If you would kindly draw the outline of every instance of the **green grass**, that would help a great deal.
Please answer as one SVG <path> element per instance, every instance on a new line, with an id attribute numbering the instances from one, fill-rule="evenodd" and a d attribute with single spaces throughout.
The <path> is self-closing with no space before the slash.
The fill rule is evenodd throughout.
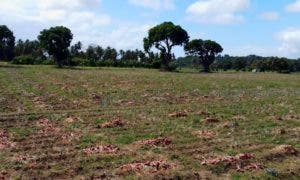
<path id="1" fill-rule="evenodd" d="M 138 161 L 164 160 L 176 164 L 176 168 L 166 172 L 161 172 L 160 177 L 171 177 L 195 178 L 195 172 L 204 177 L 217 178 L 231 177 L 233 179 L 273 179 L 266 172 L 266 168 L 275 168 L 279 174 L 279 178 L 300 178 L 299 156 L 285 156 L 280 159 L 266 159 L 265 155 L 270 153 L 273 148 L 284 144 L 291 145 L 299 150 L 300 138 L 300 74 L 254 73 L 229 72 L 201 74 L 194 70 L 184 69 L 178 73 L 170 73 L 147 69 L 107 68 L 74 68 L 58 69 L 51 66 L 12 66 L 0 64 L 0 130 L 9 131 L 11 140 L 17 142 L 16 147 L 2 150 L 0 157 L 0 169 L 9 172 L 10 178 L 25 177 L 77 178 L 84 177 L 99 177 L 137 179 L 139 174 L 118 175 L 117 170 L 122 165 Z M 234 155 L 241 153 L 254 153 L 256 158 L 254 162 L 262 164 L 264 169 L 251 172 L 238 172 L 221 164 L 209 166 L 200 165 L 204 157 Z M 117 154 L 108 155 L 102 154 L 89 156 L 83 153 L 83 149 L 100 144 L 112 144 L 118 146 L 120 150 Z M 172 145 L 167 147 L 152 147 L 135 145 L 137 141 L 150 139 L 160 137 L 169 137 L 172 141 Z M 48 118 L 58 130 L 42 136 L 38 133 L 41 128 L 37 126 L 37 121 L 42 118 Z M 126 122 L 124 126 L 105 129 L 99 127 L 103 122 L 108 122 L 117 117 Z M 27 163 L 18 163 L 18 169 L 14 169 L 16 155 L 26 155 L 34 157 L 35 161 Z M 212 138 L 206 138 L 200 137 L 194 134 L 202 130 L 211 131 L 217 134 Z M 206 112 L 220 121 L 215 123 L 206 123 L 206 116 L 199 112 Z M 72 133 L 79 137 L 66 142 L 61 139 L 67 133 Z M 168 114 L 187 111 L 187 117 L 170 117 Z M 66 124 L 65 119 L 70 116 L 79 117 L 80 121 Z M 150 173 L 141 176 L 158 177 L 160 174 Z M 286 115 L 293 115 L 298 118 L 290 119 L 284 119 Z M 277 133 L 279 129 L 283 129 L 287 132 L 283 134 Z M 282 121 L 276 120 L 275 116 L 284 118 Z M 223 126 L 230 123 L 229 127 Z"/>
<path id="2" fill-rule="evenodd" d="M 21 140 L 25 139 L 31 135 L 32 131 L 33 130 L 29 128 L 19 127 L 11 127 L 13 128 L 9 128 L 9 132 L 13 134 L 13 138 L 18 141 Z"/>

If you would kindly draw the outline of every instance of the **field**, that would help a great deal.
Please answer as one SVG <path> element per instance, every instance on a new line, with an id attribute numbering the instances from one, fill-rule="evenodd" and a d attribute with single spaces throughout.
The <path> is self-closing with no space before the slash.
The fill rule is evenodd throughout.
<path id="1" fill-rule="evenodd" d="M 117 179 L 122 178 L 133 179 L 141 177 L 152 178 L 195 178 L 228 179 L 259 178 L 300 179 L 300 158 L 298 153 L 300 146 L 300 74 L 252 73 L 238 73 L 234 72 L 202 74 L 194 72 L 169 73 L 146 69 L 92 68 L 57 69 L 51 66 L 15 66 L 0 63 L 0 178 L 88 178 Z"/>

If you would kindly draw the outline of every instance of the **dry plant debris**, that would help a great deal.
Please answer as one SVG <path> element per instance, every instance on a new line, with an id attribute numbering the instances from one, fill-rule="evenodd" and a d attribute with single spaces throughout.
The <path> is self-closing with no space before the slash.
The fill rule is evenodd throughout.
<path id="1" fill-rule="evenodd" d="M 82 120 L 78 117 L 71 116 L 67 118 L 66 117 L 65 122 L 70 124 L 71 123 L 76 122 Z"/>
<path id="2" fill-rule="evenodd" d="M 135 101 L 123 100 L 119 100 L 117 103 L 122 106 L 131 106 L 135 105 Z"/>
<path id="3" fill-rule="evenodd" d="M 204 119 L 204 122 L 208 124 L 213 123 L 217 123 L 220 121 L 216 118 L 210 117 L 208 117 Z"/>
<path id="4" fill-rule="evenodd" d="M 35 158 L 35 157 L 27 155 L 19 155 L 14 158 L 15 161 L 20 163 L 25 164 L 29 163 L 29 162 L 34 160 Z"/>
<path id="5" fill-rule="evenodd" d="M 0 131 L 0 150 L 8 148 L 15 147 L 16 143 L 9 140 L 9 135 L 7 131 L 1 130 Z"/>
<path id="6" fill-rule="evenodd" d="M 146 162 L 137 162 L 129 164 L 124 165 L 118 168 L 118 174 L 122 175 L 129 174 L 134 174 L 146 171 L 146 172 L 151 173 L 155 173 L 168 170 L 174 168 L 176 165 L 173 163 L 169 163 L 165 161 L 148 161 Z"/>
<path id="7" fill-rule="evenodd" d="M 33 100 L 33 102 L 37 108 L 42 109 L 51 109 L 53 108 L 49 105 L 47 105 L 41 97 L 34 97 Z"/>
<path id="8" fill-rule="evenodd" d="M 80 136 L 81 138 L 81 133 L 77 132 L 64 132 L 47 118 L 43 118 L 37 121 L 37 125 L 42 128 L 38 131 L 38 133 L 39 135 L 46 136 L 52 135 L 59 136 L 61 140 L 62 140 L 67 143 L 71 142 L 72 140 L 76 138 L 77 140 Z M 70 123 L 81 119 L 74 117 L 70 117 L 66 119 L 65 122 L 70 122 Z"/>
<path id="9" fill-rule="evenodd" d="M 198 131 L 194 132 L 194 135 L 204 138 L 209 138 L 207 139 L 215 137 L 217 134 L 215 132 L 208 130 L 200 130 L 202 131 Z"/>
<path id="10" fill-rule="evenodd" d="M 250 159 L 251 160 L 255 158 L 253 154 L 249 154 L 248 153 L 244 154 L 239 154 L 235 156 L 229 156 L 217 157 L 204 160 L 200 163 L 203 165 L 217 165 L 222 163 L 229 167 L 230 167 L 238 171 L 249 170 L 258 170 L 262 168 L 262 166 L 258 164 L 250 163 Z"/>
<path id="11" fill-rule="evenodd" d="M 121 127 L 125 125 L 125 121 L 120 118 L 117 118 L 110 121 L 111 122 L 106 122 L 100 125 L 99 128 L 108 128 Z"/>
<path id="12" fill-rule="evenodd" d="M 199 111 L 195 114 L 204 116 L 209 117 L 211 114 L 209 112 L 202 110 Z"/>
<path id="13" fill-rule="evenodd" d="M 115 153 L 120 149 L 116 146 L 112 145 L 100 145 L 96 146 L 84 149 L 83 151 L 87 154 L 89 155 L 98 154 L 111 154 Z"/>
<path id="14" fill-rule="evenodd" d="M 277 121 L 286 121 L 295 120 L 299 119 L 299 116 L 292 114 L 288 114 L 284 116 L 271 116 L 271 119 L 273 119 Z"/>
<path id="15" fill-rule="evenodd" d="M 100 101 L 102 98 L 102 94 L 92 93 L 91 95 L 93 100 L 98 101 Z"/>
<path id="16" fill-rule="evenodd" d="M 169 117 L 174 118 L 187 117 L 188 115 L 186 112 L 182 111 L 180 112 L 175 112 L 168 115 Z"/>
<path id="17" fill-rule="evenodd" d="M 168 146 L 172 144 L 172 140 L 168 138 L 155 138 L 157 139 L 153 139 L 147 140 L 139 141 L 136 143 L 140 145 L 153 146 Z"/>
<path id="18" fill-rule="evenodd" d="M 287 120 L 296 120 L 300 118 L 296 115 L 292 114 L 289 114 L 285 116 L 284 119 Z"/>
<path id="19" fill-rule="evenodd" d="M 298 151 L 292 146 L 290 145 L 282 145 L 275 147 L 272 151 L 271 149 L 271 154 L 278 155 L 297 155 Z"/>
<path id="20" fill-rule="evenodd" d="M 46 118 L 41 118 L 43 119 L 38 120 L 37 124 L 39 127 L 43 127 L 42 128 L 39 132 L 39 134 L 48 135 L 46 134 L 56 133 L 60 131 L 60 129 L 54 126 L 55 125 L 51 122 L 50 121 L 50 120 Z"/>
<path id="21" fill-rule="evenodd" d="M 71 132 L 67 133 L 63 133 L 61 136 L 62 140 L 67 141 L 65 142 L 69 142 L 73 140 L 74 139 L 78 139 L 83 135 L 80 133 Z"/>

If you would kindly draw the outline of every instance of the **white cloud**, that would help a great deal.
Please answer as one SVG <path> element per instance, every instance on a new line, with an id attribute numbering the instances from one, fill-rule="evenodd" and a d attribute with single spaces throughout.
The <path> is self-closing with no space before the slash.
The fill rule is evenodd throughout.
<path id="1" fill-rule="evenodd" d="M 92 44 L 99 44 L 102 46 L 109 46 L 113 47 L 117 49 L 137 49 L 135 48 L 142 49 L 143 47 L 143 38 L 146 37 L 148 30 L 156 23 L 136 24 L 132 24 L 128 23 L 125 25 L 121 25 L 117 27 L 113 30 L 109 32 L 101 32 L 95 31 L 90 33 L 94 38 L 93 40 L 89 39 L 86 39 Z"/>
<path id="2" fill-rule="evenodd" d="M 88 34 L 91 29 L 99 29 L 104 26 L 110 24 L 111 20 L 110 16 L 106 14 L 97 12 L 101 5 L 101 0 L 25 0 L 1 0 L 0 13 L 0 20 L 8 23 L 11 25 L 18 26 L 23 25 L 26 21 L 27 26 L 37 26 L 41 28 L 48 28 L 51 26 L 63 25 L 71 29 L 73 33 L 76 41 L 84 34 Z"/>
<path id="3" fill-rule="evenodd" d="M 300 0 L 296 0 L 295 2 L 290 4 L 285 7 L 287 8 L 285 8 L 287 12 L 300 12 Z"/>
<path id="4" fill-rule="evenodd" d="M 110 46 L 119 49 L 128 49 L 143 48 L 143 39 L 147 34 L 148 30 L 157 23 L 133 23 L 121 21 L 113 24 L 110 16 L 99 12 L 101 5 L 101 0 L 25 0 L 1 0 L 0 11 L 0 23 L 7 23 L 14 31 L 15 35 L 19 38 L 27 38 L 32 39 L 36 38 L 41 30 L 53 26 L 62 25 L 70 28 L 74 36 L 73 42 L 81 41 L 86 47 L 90 44 L 97 44 L 103 46 Z M 168 3 L 164 4 L 157 6 L 166 8 Z"/>
<path id="5" fill-rule="evenodd" d="M 273 42 L 275 43 L 271 44 L 255 44 L 241 45 L 237 46 L 227 45 L 224 54 L 236 55 L 240 56 L 244 56 L 252 54 L 263 56 L 277 56 L 282 57 L 295 58 L 296 59 L 300 57 L 300 28 L 288 28 L 284 30 L 275 34 Z"/>
<path id="6" fill-rule="evenodd" d="M 241 22 L 244 20 L 244 17 L 238 13 L 247 9 L 250 5 L 250 0 L 198 0 L 198 1 L 192 4 L 187 8 L 186 13 L 188 14 L 188 18 L 194 21 L 205 23 L 226 24 Z"/>
<path id="7" fill-rule="evenodd" d="M 279 19 L 279 13 L 275 12 L 265 12 L 261 14 L 260 17 L 262 20 L 271 21 L 275 21 Z"/>
<path id="8" fill-rule="evenodd" d="M 44 1 L 36 0 L 25 0 L 27 1 L 19 0 L 1 0 L 0 13 L 2 16 L 11 17 L 17 17 L 24 20 L 38 21 L 42 22 L 55 21 L 63 21 L 67 20 L 77 13 L 85 12 L 89 12 L 94 14 L 97 18 L 101 18 L 106 19 L 104 23 L 109 23 L 109 19 L 107 19 L 107 15 L 102 15 L 99 13 L 92 12 L 91 9 L 95 9 L 94 7 L 100 6 L 100 0 L 42 0 Z"/>
<path id="9" fill-rule="evenodd" d="M 152 9 L 157 10 L 171 10 L 175 8 L 175 6 L 173 2 L 173 0 L 129 0 L 129 3 L 137 6 L 141 6 L 143 7 Z"/>
<path id="10" fill-rule="evenodd" d="M 300 28 L 289 28 L 285 30 L 284 30 L 277 34 L 277 38 L 281 41 L 281 45 L 278 50 L 284 55 L 286 56 L 298 58 L 300 57 Z"/>

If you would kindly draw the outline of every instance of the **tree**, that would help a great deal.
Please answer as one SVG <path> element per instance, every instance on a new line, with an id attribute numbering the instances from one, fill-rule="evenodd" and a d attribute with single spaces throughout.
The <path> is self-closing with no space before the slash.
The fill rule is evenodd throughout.
<path id="1" fill-rule="evenodd" d="M 31 41 L 29 40 L 21 41 L 23 40 L 18 40 L 16 45 L 15 46 L 15 50 L 14 52 L 15 56 L 30 56 L 34 58 L 35 59 L 40 58 L 38 59 L 43 59 L 45 58 L 42 50 L 38 41 L 36 40 Z"/>
<path id="2" fill-rule="evenodd" d="M 271 67 L 270 67 L 272 71 L 276 71 L 280 73 L 287 72 L 289 71 L 289 64 L 287 59 L 286 58 L 282 58 L 274 57 L 270 59 L 271 62 L 270 63 Z"/>
<path id="3" fill-rule="evenodd" d="M 40 34 L 38 38 L 42 47 L 46 50 L 48 54 L 53 56 L 55 61 L 56 61 L 58 66 L 61 67 L 65 64 L 65 60 L 66 60 L 69 54 L 69 52 L 68 48 L 73 38 L 73 33 L 72 35 L 71 30 L 65 27 L 61 26 L 56 26 L 58 27 L 51 27 L 50 29 L 46 29 L 40 32 Z"/>
<path id="4" fill-rule="evenodd" d="M 109 47 L 108 47 L 104 50 L 103 59 L 106 61 L 116 61 L 118 54 L 116 50 L 116 49 Z"/>
<path id="5" fill-rule="evenodd" d="M 186 44 L 185 48 L 186 54 L 193 56 L 198 57 L 199 63 L 202 64 L 203 68 L 204 68 L 204 72 L 210 72 L 210 68 L 211 64 L 215 61 L 216 56 L 223 51 L 223 48 L 219 44 L 214 41 L 208 40 L 195 39 Z"/>
<path id="6" fill-rule="evenodd" d="M 20 39 L 19 39 L 16 44 L 14 50 L 16 56 L 19 56 L 24 55 L 24 50 L 25 52 L 24 48 L 25 50 L 25 44 L 24 46 L 25 43 Z"/>
<path id="7" fill-rule="evenodd" d="M 232 69 L 232 64 L 231 57 L 229 55 L 225 55 L 223 56 L 219 55 L 216 57 L 216 61 L 213 65 L 214 69 L 217 70 L 221 70 L 226 71 L 230 69 Z"/>
<path id="8" fill-rule="evenodd" d="M 79 40 L 77 43 L 71 46 L 70 51 L 72 57 L 77 57 L 82 55 L 82 50 L 81 52 L 82 46 L 82 44 Z"/>
<path id="9" fill-rule="evenodd" d="M 86 58 L 89 60 L 93 60 L 94 62 L 97 58 L 97 55 L 95 51 L 95 48 L 94 47 L 90 45 L 90 47 L 89 45 L 86 51 Z"/>
<path id="10" fill-rule="evenodd" d="M 2 25 L 0 27 L 0 61 L 1 59 L 6 60 L 12 60 L 14 56 L 15 36 L 14 38 L 13 32 L 7 27 L 8 26 Z"/>
<path id="11" fill-rule="evenodd" d="M 149 53 L 150 49 L 154 46 L 156 48 L 160 51 L 162 64 L 164 70 L 170 71 L 171 70 L 170 63 L 172 59 L 172 48 L 175 46 L 181 46 L 188 42 L 189 37 L 187 32 L 182 28 L 179 26 L 174 25 L 172 22 L 165 22 L 161 24 L 154 27 L 150 29 L 148 33 L 148 37 L 144 38 L 144 47 L 145 51 Z"/>
<path id="12" fill-rule="evenodd" d="M 98 61 L 102 60 L 104 54 L 104 50 L 101 46 L 97 46 L 95 49 L 96 57 L 97 55 L 97 60 L 100 60 Z"/>
<path id="13" fill-rule="evenodd" d="M 245 58 L 239 57 L 237 57 L 237 59 L 236 57 L 232 63 L 232 68 L 237 71 L 245 71 L 247 66 L 247 62 Z"/>

